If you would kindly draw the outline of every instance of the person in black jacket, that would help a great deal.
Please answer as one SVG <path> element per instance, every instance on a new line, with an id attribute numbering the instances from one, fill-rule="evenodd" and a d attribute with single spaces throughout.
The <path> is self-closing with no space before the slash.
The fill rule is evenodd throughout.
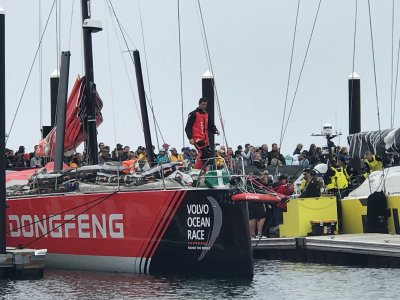
<path id="1" fill-rule="evenodd" d="M 307 198 L 320 197 L 321 195 L 320 184 L 317 177 L 316 171 L 314 170 L 305 169 L 303 172 L 304 177 L 307 181 L 305 190 L 301 193 L 300 198 Z"/>

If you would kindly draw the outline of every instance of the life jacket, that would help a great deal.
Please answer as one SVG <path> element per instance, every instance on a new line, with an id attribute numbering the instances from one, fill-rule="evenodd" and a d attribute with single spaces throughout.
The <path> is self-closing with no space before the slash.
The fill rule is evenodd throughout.
<path id="1" fill-rule="evenodd" d="M 371 172 L 381 170 L 383 166 L 382 162 L 377 160 L 375 155 L 372 155 L 373 160 L 371 162 L 366 159 L 364 161 L 369 167 Z"/>
<path id="2" fill-rule="evenodd" d="M 182 154 L 178 154 L 177 156 L 173 155 L 170 155 L 169 157 L 169 161 L 172 162 L 183 162 L 183 158 Z"/>
<path id="3" fill-rule="evenodd" d="M 343 167 L 339 167 L 335 168 L 331 167 L 331 168 L 335 173 L 335 175 L 331 176 L 331 182 L 325 187 L 329 190 L 334 189 L 344 189 L 348 187 L 348 181 L 345 174 Z"/>
<path id="4" fill-rule="evenodd" d="M 196 115 L 195 120 L 192 127 L 192 136 L 193 140 L 197 143 L 200 140 L 202 140 L 207 144 L 203 146 L 208 146 L 208 114 L 209 113 L 205 112 L 196 111 L 195 113 Z"/>
<path id="5" fill-rule="evenodd" d="M 126 174 L 134 173 L 135 171 L 135 160 L 133 159 L 129 160 L 126 160 L 122 162 L 123 169 L 122 172 Z"/>
<path id="6" fill-rule="evenodd" d="M 305 191 L 307 183 L 307 180 L 303 178 L 300 184 L 300 190 L 301 192 Z"/>

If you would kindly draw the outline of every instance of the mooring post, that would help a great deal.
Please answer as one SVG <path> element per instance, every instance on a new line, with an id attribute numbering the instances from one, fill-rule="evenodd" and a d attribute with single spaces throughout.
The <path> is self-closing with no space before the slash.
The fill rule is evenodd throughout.
<path id="1" fill-rule="evenodd" d="M 349 103 L 349 135 L 361 132 L 361 108 L 360 85 L 360 76 L 354 71 L 348 78 Z M 361 170 L 361 159 L 357 158 L 351 158 L 351 166 L 359 173 Z"/>
<path id="2" fill-rule="evenodd" d="M 2 152 L 0 155 L 0 254 L 6 254 L 6 182 L 5 167 L 6 163 L 5 156 L 5 138 L 6 134 L 5 125 L 5 14 L 4 10 L 0 7 L 0 151 Z"/>
<path id="3" fill-rule="evenodd" d="M 208 101 L 207 107 L 206 110 L 208 114 L 208 116 L 212 123 L 215 124 L 215 106 L 214 79 L 213 74 L 209 71 L 207 71 L 203 74 L 202 79 L 202 97 L 207 99 Z M 212 151 L 213 156 L 214 156 L 215 146 L 215 137 L 213 133 L 209 134 L 209 140 Z"/>

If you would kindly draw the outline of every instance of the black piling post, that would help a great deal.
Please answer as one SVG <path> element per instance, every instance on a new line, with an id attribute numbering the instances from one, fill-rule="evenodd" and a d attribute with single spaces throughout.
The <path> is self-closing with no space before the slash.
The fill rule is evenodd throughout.
<path id="1" fill-rule="evenodd" d="M 58 89 L 60 76 L 58 70 L 56 69 L 50 76 L 50 90 L 51 110 L 51 123 L 50 125 L 52 129 L 55 125 L 56 117 L 57 101 Z"/>
<path id="2" fill-rule="evenodd" d="M 5 14 L 4 10 L 0 8 L 0 151 L 2 152 L 0 155 L 0 254 L 6 254 L 6 182 L 5 167 L 6 163 L 5 156 L 5 137 L 6 133 L 5 126 Z"/>
<path id="3" fill-rule="evenodd" d="M 357 73 L 353 72 L 348 79 L 349 103 L 349 135 L 361 132 L 361 108 L 360 85 L 360 77 Z M 351 163 L 352 167 L 359 173 L 361 169 L 361 159 L 357 158 L 352 158 Z"/>
<path id="4" fill-rule="evenodd" d="M 207 107 L 206 110 L 208 114 L 208 116 L 211 121 L 211 122 L 215 124 L 215 103 L 214 98 L 215 100 L 214 93 L 214 78 L 210 71 L 206 71 L 203 75 L 202 80 L 202 97 L 207 99 L 208 101 Z M 213 133 L 209 132 L 209 140 L 213 155 L 214 155 L 215 147 L 215 137 Z"/>

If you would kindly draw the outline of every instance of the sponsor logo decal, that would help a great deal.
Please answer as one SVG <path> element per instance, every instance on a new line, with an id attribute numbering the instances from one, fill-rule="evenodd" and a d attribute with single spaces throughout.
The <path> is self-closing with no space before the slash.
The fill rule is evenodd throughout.
<path id="1" fill-rule="evenodd" d="M 222 211 L 217 201 L 212 197 L 208 195 L 207 199 L 209 203 L 186 204 L 187 212 L 187 217 L 186 221 L 187 229 L 187 242 L 188 250 L 202 250 L 197 260 L 202 260 L 207 253 L 212 247 L 214 245 L 215 241 L 219 234 L 222 226 Z"/>
<path id="2" fill-rule="evenodd" d="M 91 214 L 81 214 L 79 215 L 69 214 L 63 215 L 53 215 L 49 216 L 43 215 L 8 215 L 8 220 L 10 236 L 14 238 L 35 238 L 43 236 L 45 238 L 78 238 L 82 239 L 109 238 L 115 239 L 124 238 L 124 233 L 123 214 L 103 214 L 99 215 Z"/>

